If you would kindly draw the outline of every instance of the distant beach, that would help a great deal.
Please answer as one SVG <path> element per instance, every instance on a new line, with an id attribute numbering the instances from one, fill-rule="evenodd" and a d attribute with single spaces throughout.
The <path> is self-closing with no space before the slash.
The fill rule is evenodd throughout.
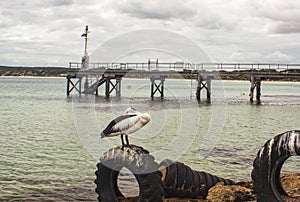
<path id="1" fill-rule="evenodd" d="M 23 76 L 44 77 L 66 77 L 67 73 L 70 69 L 71 68 L 63 67 L 32 67 L 12 66 L 0 66 L 0 76 Z M 236 76 L 238 77 L 232 77 L 228 78 L 226 77 L 222 77 L 222 80 L 236 80 L 238 81 L 245 80 L 245 78 Z M 289 73 L 300 73 L 300 69 L 291 69 L 282 71 L 280 72 Z M 287 78 L 283 79 L 277 79 L 274 81 L 294 81 L 299 82 L 300 80 L 298 79 L 294 79 Z M 261 69 L 263 70 L 253 70 L 255 71 L 268 72 L 272 71 L 273 72 L 278 72 L 275 70 L 271 70 L 265 69 L 267 70 Z M 75 68 L 71 69 L 76 71 L 76 70 L 80 71 L 80 68 Z M 248 70 L 239 70 L 241 72 L 246 71 L 250 71 Z M 232 72 L 236 72 L 237 70 L 236 70 Z M 131 77 L 127 75 L 126 77 Z M 267 80 L 270 81 L 272 80 Z"/>

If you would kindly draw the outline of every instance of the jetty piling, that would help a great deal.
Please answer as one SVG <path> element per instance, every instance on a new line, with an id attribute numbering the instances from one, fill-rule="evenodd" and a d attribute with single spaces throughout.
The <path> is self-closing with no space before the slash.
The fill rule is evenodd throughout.
<path id="1" fill-rule="evenodd" d="M 206 95 L 207 101 L 210 101 L 211 97 L 211 82 L 213 78 L 212 76 L 202 77 L 204 76 L 199 73 L 198 72 L 197 79 L 197 84 L 198 82 L 196 93 L 196 97 L 198 101 L 201 99 L 201 93 L 202 89 L 205 89 L 206 91 Z"/>
<path id="2" fill-rule="evenodd" d="M 90 89 L 90 94 L 93 94 L 95 91 L 95 95 L 99 95 L 99 91 L 98 88 L 102 85 L 106 85 L 104 86 L 105 92 L 105 97 L 109 98 L 111 94 L 114 90 L 116 92 L 116 96 L 119 97 L 121 96 L 121 84 L 122 76 L 118 75 L 110 76 L 104 76 L 104 75 L 97 81 L 95 89 L 93 89 L 94 87 Z"/>
<path id="3" fill-rule="evenodd" d="M 250 79 L 251 84 L 250 87 L 250 91 L 249 95 L 250 99 L 250 102 L 253 102 L 254 95 L 254 91 L 256 88 L 256 99 L 259 103 L 260 99 L 261 93 L 261 78 L 259 77 L 251 76 Z"/>
<path id="4" fill-rule="evenodd" d="M 167 76 L 159 75 L 154 75 L 150 77 L 151 85 L 150 92 L 151 90 L 151 98 L 153 99 L 156 92 L 159 92 L 160 93 L 160 97 L 163 98 L 164 96 L 164 84 L 166 77 Z M 159 81 L 159 83 L 158 84 L 154 81 Z"/>
<path id="5" fill-rule="evenodd" d="M 80 95 L 82 93 L 81 89 L 82 83 L 82 77 L 78 77 L 75 75 L 71 76 L 73 75 L 67 75 L 67 90 L 66 92 L 69 97 L 70 93 L 75 89 Z M 72 79 L 76 79 L 75 80 L 73 83 Z"/>
<path id="6" fill-rule="evenodd" d="M 105 94 L 107 98 L 108 98 L 113 91 L 117 92 L 116 93 L 116 96 L 119 97 L 121 96 L 121 78 L 123 78 L 117 75 L 113 76 L 115 77 L 107 77 L 106 80 L 105 85 L 106 83 L 105 90 Z M 111 85 L 111 89 L 110 87 Z"/>

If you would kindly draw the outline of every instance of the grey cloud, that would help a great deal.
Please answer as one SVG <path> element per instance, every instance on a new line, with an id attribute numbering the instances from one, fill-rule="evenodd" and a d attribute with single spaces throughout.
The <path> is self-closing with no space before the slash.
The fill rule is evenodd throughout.
<path id="1" fill-rule="evenodd" d="M 48 11 L 44 9 L 30 9 L 26 8 L 18 9 L 17 13 L 14 8 L 15 7 L 9 8 L 11 7 L 5 9 L 4 8 L 2 12 L 3 20 L 2 18 L 2 23 L 4 23 L 8 26 L 12 26 L 23 25 L 38 24 L 42 24 L 46 21 L 49 14 L 49 11 Z"/>
<path id="2" fill-rule="evenodd" d="M 96 58 L 101 58 L 105 61 L 114 61 L 117 59 L 130 55 L 135 55 L 139 56 L 144 59 L 145 63 L 150 55 L 146 56 L 143 54 L 145 51 L 151 55 L 157 55 L 153 58 L 158 58 L 164 60 L 163 55 L 168 55 L 173 58 L 178 58 L 181 60 L 186 60 L 190 62 L 195 63 L 201 61 L 207 62 L 211 60 L 209 58 L 206 54 L 198 45 L 191 40 L 183 36 L 170 31 L 155 29 L 147 29 L 130 32 L 124 34 L 107 41 L 95 50 L 91 57 Z M 141 57 L 142 54 L 145 57 Z"/>
<path id="3" fill-rule="evenodd" d="M 53 6 L 63 6 L 70 5 L 74 4 L 74 0 L 48 0 L 44 1 L 38 0 L 19 0 L 17 1 L 6 1 L 0 2 L 0 6 L 1 5 L 4 7 L 15 9 L 29 9 L 34 10 L 40 8 L 45 8 Z"/>
<path id="4" fill-rule="evenodd" d="M 28 0 L 8 1 L 0 0 L 0 30 L 1 34 L 0 43 L 1 49 L 5 54 L 0 55 L 0 61 L 9 61 L 13 64 L 17 63 L 42 65 L 52 63 L 64 65 L 71 61 L 80 61 L 83 51 L 84 40 L 80 37 L 87 23 L 90 27 L 89 51 L 91 55 L 99 44 L 107 45 L 105 41 L 125 32 L 130 32 L 147 28 L 162 29 L 181 34 L 194 40 L 215 60 L 222 62 L 238 61 L 251 62 L 260 61 L 264 62 L 281 61 L 294 62 L 300 61 L 300 45 L 297 34 L 288 35 L 285 33 L 300 33 L 300 9 L 300 1 L 288 0 L 255 0 L 251 1 L 221 0 L 153 0 L 149 1 L 139 0 L 51 0 L 44 1 L 38 0 Z M 130 48 L 133 42 L 139 47 L 152 47 L 150 42 L 155 40 L 161 49 L 172 49 L 184 51 L 185 41 L 177 46 L 162 46 L 169 40 L 168 44 L 175 44 L 176 40 L 173 35 L 163 36 L 152 36 L 150 32 L 137 43 L 138 39 L 135 35 L 131 40 L 115 41 L 116 49 L 112 50 L 117 54 L 120 48 Z M 110 55 L 106 52 L 90 60 L 104 61 L 105 57 L 111 59 Z M 149 52 L 145 52 L 145 56 L 142 57 L 143 61 Z M 160 37 L 166 40 L 161 42 Z M 133 59 L 136 54 L 131 54 Z M 159 56 L 164 53 L 158 52 Z M 144 45 L 143 41 L 149 43 Z"/>
<path id="5" fill-rule="evenodd" d="M 74 1 L 72 0 L 52 0 L 50 1 L 52 6 L 68 6 L 74 4 Z"/>
<path id="6" fill-rule="evenodd" d="M 197 11 L 192 7 L 189 5 L 189 1 L 175 0 L 167 0 L 163 1 L 157 0 L 151 1 L 133 0 L 126 0 L 124 1 L 123 2 L 119 4 L 117 9 L 121 12 L 126 13 L 132 16 L 140 18 L 166 20 L 174 18 L 185 19 L 189 18 L 195 15 Z"/>
<path id="7" fill-rule="evenodd" d="M 206 29 L 210 29 L 214 30 L 219 29 L 226 27 L 227 27 L 226 23 L 222 18 L 218 18 L 214 16 L 215 17 L 202 16 L 200 15 L 197 19 L 196 17 L 195 23 L 197 26 Z"/>
<path id="8" fill-rule="evenodd" d="M 274 21 L 286 21 L 284 22 L 293 21 L 297 21 L 300 17 L 300 4 L 298 1 L 290 0 L 283 1 L 281 0 L 275 0 L 269 1 L 271 0 L 268 0 L 264 1 L 260 1 L 256 6 L 258 13 L 263 17 L 270 19 Z"/>
<path id="9" fill-rule="evenodd" d="M 281 61 L 287 62 L 291 60 L 292 58 L 293 57 L 282 52 L 277 50 L 278 51 L 273 52 L 268 54 L 266 58 L 269 60 L 275 61 L 278 62 L 283 62 Z"/>
<path id="10" fill-rule="evenodd" d="M 300 15 L 300 3 L 299 1 L 289 0 L 281 1 L 283 0 L 266 0 L 264 1 L 258 1 L 256 5 L 257 12 L 259 16 L 264 18 L 268 20 L 269 22 L 267 26 L 268 30 L 269 33 L 276 34 L 300 33 L 300 21 L 299 23 Z"/>
<path id="11" fill-rule="evenodd" d="M 300 33 L 300 23 L 297 22 L 293 23 L 279 22 L 273 22 L 268 25 L 268 30 L 270 33 L 285 34 L 296 33 Z"/>
<path id="12" fill-rule="evenodd" d="M 215 1 L 206 2 L 202 1 L 194 1 L 194 7 L 197 8 L 198 13 L 194 16 L 193 21 L 193 23 L 198 27 L 203 29 L 212 30 L 221 30 L 223 29 L 230 30 L 234 29 L 240 19 L 238 21 L 238 16 L 240 16 L 244 14 L 238 9 L 234 9 L 234 8 L 237 4 L 235 0 L 234 2 L 230 1 L 226 2 L 226 4 L 223 4 L 217 0 Z"/>

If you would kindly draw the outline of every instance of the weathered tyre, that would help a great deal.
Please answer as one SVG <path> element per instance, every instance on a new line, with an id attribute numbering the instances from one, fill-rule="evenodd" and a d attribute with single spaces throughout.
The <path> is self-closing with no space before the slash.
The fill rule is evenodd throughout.
<path id="1" fill-rule="evenodd" d="M 172 162 L 169 158 L 160 163 L 160 169 L 165 171 L 165 176 L 163 180 L 163 185 L 165 192 L 165 197 L 168 198 L 174 197 L 183 198 L 198 198 L 205 199 L 208 193 L 208 190 L 218 182 L 224 182 L 225 185 L 231 185 L 236 184 L 232 180 L 221 178 L 214 175 L 209 174 L 209 173 L 192 170 L 189 166 L 179 162 Z"/>
<path id="2" fill-rule="evenodd" d="M 257 201 L 261 202 L 268 201 L 284 201 L 283 196 L 287 196 L 287 194 L 283 188 L 281 184 L 280 177 L 281 169 L 285 161 L 291 156 L 296 156 L 300 155 L 300 131 L 289 131 L 282 134 L 280 134 L 269 140 L 262 146 L 258 152 L 256 159 L 254 160 L 252 173 L 253 187 L 255 193 L 257 197 Z"/>
<path id="3" fill-rule="evenodd" d="M 96 176 L 95 183 L 97 186 L 95 190 L 98 195 L 98 201 L 111 202 L 118 201 L 124 198 L 123 194 L 119 190 L 117 181 L 120 170 L 124 167 L 131 171 L 135 177 L 139 185 L 139 195 L 137 201 L 140 202 L 157 202 L 162 201 L 163 196 L 164 192 L 161 179 L 162 174 L 158 169 L 158 164 L 154 162 L 154 157 L 150 155 L 148 151 L 139 146 L 131 145 L 131 147 L 118 147 L 111 149 L 105 153 L 103 155 L 100 159 L 100 161 L 97 165 Z"/>

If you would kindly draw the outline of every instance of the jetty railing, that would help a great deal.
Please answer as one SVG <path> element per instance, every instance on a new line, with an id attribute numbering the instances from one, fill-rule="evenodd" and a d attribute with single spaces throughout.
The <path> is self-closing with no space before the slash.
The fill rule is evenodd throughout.
<path id="1" fill-rule="evenodd" d="M 89 63 L 88 69 L 96 69 L 100 68 L 105 69 L 125 69 L 129 70 L 131 69 L 138 70 L 151 71 L 155 70 L 162 71 L 172 71 L 197 70 L 220 71 L 225 70 L 223 71 L 246 70 L 275 70 L 279 71 L 291 69 L 300 69 L 300 64 L 293 64 L 271 63 L 196 63 L 194 64 L 182 62 L 166 63 L 162 62 L 130 63 L 132 62 L 126 63 L 112 63 L 106 62 L 108 63 Z M 81 68 L 83 63 L 78 62 L 69 62 L 69 68 Z"/>
<path id="2" fill-rule="evenodd" d="M 211 99 L 211 92 L 212 80 L 222 78 L 240 78 L 250 80 L 250 102 L 253 102 L 255 91 L 256 89 L 256 100 L 260 103 L 261 89 L 261 81 L 268 79 L 279 79 L 300 80 L 300 64 L 286 64 L 264 63 L 200 63 L 194 64 L 181 62 L 169 63 L 159 63 L 158 60 L 151 62 L 150 60 L 146 63 L 89 63 L 88 68 L 82 68 L 82 63 L 71 62 L 69 63 L 70 71 L 68 71 L 67 80 L 67 96 L 75 89 L 79 94 L 84 93 L 86 94 L 91 93 L 97 95 L 99 94 L 98 88 L 104 85 L 105 92 L 105 96 L 109 97 L 114 90 L 116 92 L 116 96 L 121 97 L 121 83 L 122 79 L 129 71 L 133 77 L 149 77 L 151 83 L 150 88 L 150 94 L 152 99 L 157 92 L 162 99 L 164 96 L 164 92 L 165 80 L 168 78 L 177 78 L 178 74 L 182 78 L 197 79 L 196 99 L 200 101 L 201 91 L 206 91 L 206 97 L 208 101 Z M 295 69 L 297 71 L 287 71 L 287 70 Z"/>

